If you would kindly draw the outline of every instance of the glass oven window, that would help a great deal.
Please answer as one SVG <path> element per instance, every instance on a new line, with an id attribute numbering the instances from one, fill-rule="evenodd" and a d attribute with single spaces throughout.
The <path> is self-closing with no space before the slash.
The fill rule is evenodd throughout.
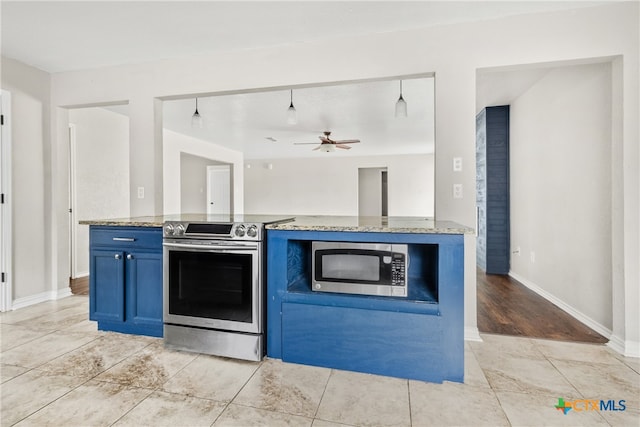
<path id="1" fill-rule="evenodd" d="M 240 254 L 172 251 L 169 254 L 169 314 L 252 323 L 252 254 Z"/>

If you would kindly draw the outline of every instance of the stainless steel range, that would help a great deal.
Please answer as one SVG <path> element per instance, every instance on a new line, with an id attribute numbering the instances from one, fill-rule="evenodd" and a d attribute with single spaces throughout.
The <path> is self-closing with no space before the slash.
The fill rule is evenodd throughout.
<path id="1" fill-rule="evenodd" d="M 167 221 L 164 225 L 164 254 L 164 340 L 167 347 L 215 355 L 251 360 L 261 360 L 265 352 L 265 253 L 264 224 L 287 221 L 293 218 L 262 216 L 240 216 L 214 217 L 208 216 L 205 221 Z"/>

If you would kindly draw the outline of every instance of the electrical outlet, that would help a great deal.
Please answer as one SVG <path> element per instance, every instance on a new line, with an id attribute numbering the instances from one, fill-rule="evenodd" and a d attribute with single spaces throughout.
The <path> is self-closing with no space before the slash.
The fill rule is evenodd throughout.
<path id="1" fill-rule="evenodd" d="M 138 199 L 144 199 L 145 195 L 144 187 L 138 187 L 137 190 L 137 195 Z"/>
<path id="2" fill-rule="evenodd" d="M 462 184 L 453 184 L 453 198 L 458 199 L 464 198 L 463 197 L 463 189 Z"/>
<path id="3" fill-rule="evenodd" d="M 462 171 L 462 158 L 460 157 L 454 157 L 453 160 L 453 171 L 456 172 Z"/>

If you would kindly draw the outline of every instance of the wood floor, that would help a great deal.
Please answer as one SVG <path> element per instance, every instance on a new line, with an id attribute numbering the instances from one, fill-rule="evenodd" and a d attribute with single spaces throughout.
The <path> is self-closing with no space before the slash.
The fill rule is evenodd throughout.
<path id="1" fill-rule="evenodd" d="M 509 276 L 486 274 L 478 268 L 477 273 L 477 318 L 479 331 L 488 333 L 590 343 L 607 343 L 608 339 L 600 335 L 559 308 Z"/>
<path id="2" fill-rule="evenodd" d="M 84 277 L 76 278 L 77 279 L 70 278 L 70 285 L 71 291 L 73 295 L 89 295 L 89 275 Z"/>

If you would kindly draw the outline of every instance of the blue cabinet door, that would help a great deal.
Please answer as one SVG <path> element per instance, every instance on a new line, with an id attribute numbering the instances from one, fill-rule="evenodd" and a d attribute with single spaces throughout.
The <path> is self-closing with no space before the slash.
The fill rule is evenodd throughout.
<path id="1" fill-rule="evenodd" d="M 116 250 L 91 250 L 90 255 L 90 319 L 98 321 L 117 321 L 121 322 L 125 320 L 124 305 L 125 284 L 124 267 L 124 253 Z"/>
<path id="2" fill-rule="evenodd" d="M 154 252 L 132 252 L 127 254 L 126 259 L 127 285 L 127 321 L 142 326 L 158 327 L 161 331 L 163 324 L 163 291 L 162 287 L 163 281 L 162 253 Z"/>

